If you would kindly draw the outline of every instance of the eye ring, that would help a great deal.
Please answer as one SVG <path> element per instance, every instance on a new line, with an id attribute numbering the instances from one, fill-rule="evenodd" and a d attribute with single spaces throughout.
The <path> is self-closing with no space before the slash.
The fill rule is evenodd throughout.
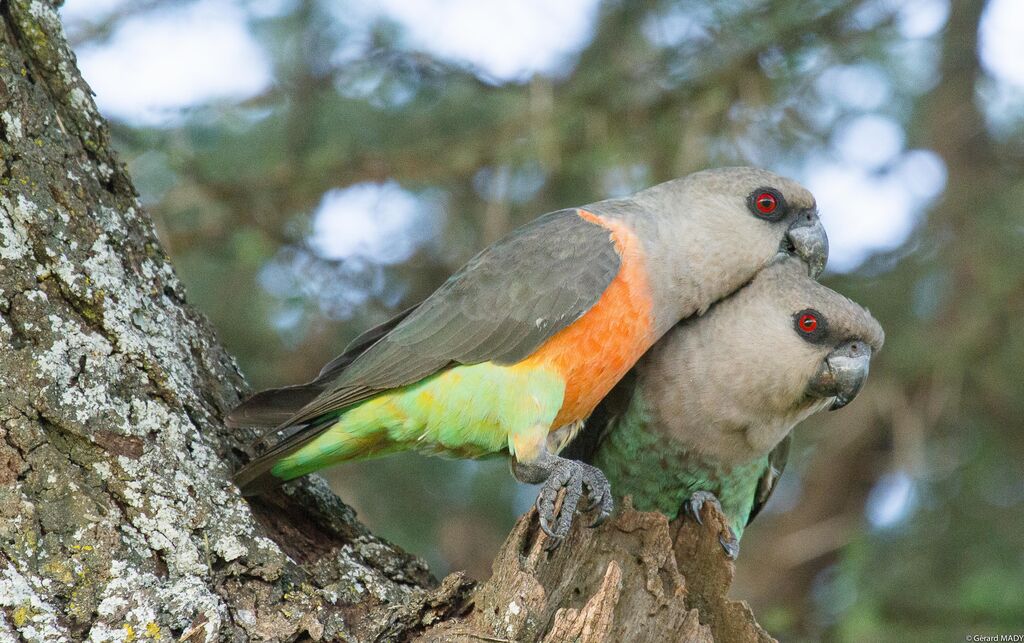
<path id="1" fill-rule="evenodd" d="M 812 308 L 807 308 L 798 312 L 793 315 L 794 328 L 799 336 L 806 341 L 813 343 L 820 343 L 826 340 L 828 336 L 828 324 L 826 318 L 818 311 Z"/>
<path id="2" fill-rule="evenodd" d="M 816 315 L 812 313 L 805 313 L 800 316 L 797 322 L 797 325 L 800 331 L 808 334 L 814 332 L 817 328 L 818 324 L 818 320 Z"/>
<path id="3" fill-rule="evenodd" d="M 757 218 L 770 221 L 776 221 L 782 218 L 787 210 L 785 200 L 779 191 L 769 187 L 762 187 L 753 191 L 748 198 L 748 206 L 750 210 Z"/>

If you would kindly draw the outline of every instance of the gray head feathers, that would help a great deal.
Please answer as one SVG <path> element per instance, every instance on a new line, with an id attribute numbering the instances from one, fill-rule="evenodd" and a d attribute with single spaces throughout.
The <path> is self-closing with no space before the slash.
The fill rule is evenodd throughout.
<path id="1" fill-rule="evenodd" d="M 816 208 L 816 203 L 812 194 L 797 182 L 769 171 L 751 167 L 724 167 L 697 172 L 650 187 L 635 194 L 632 198 L 639 203 L 651 203 L 663 207 L 674 199 L 686 194 L 716 195 L 723 200 L 731 200 L 733 204 L 742 206 L 747 196 L 759 188 L 773 188 L 778 190 L 793 210 L 812 210 Z"/>
<path id="2" fill-rule="evenodd" d="M 750 283 L 699 318 L 684 321 L 663 338 L 637 365 L 637 390 L 646 398 L 655 429 L 703 454 L 728 462 L 739 462 L 766 455 L 799 421 L 829 406 L 831 400 L 808 395 L 808 384 L 832 351 L 851 339 L 864 342 L 877 352 L 885 340 L 881 327 L 865 308 L 809 278 L 802 262 L 784 257 L 765 268 Z M 820 333 L 810 338 L 796 326 L 807 310 L 814 311 Z"/>

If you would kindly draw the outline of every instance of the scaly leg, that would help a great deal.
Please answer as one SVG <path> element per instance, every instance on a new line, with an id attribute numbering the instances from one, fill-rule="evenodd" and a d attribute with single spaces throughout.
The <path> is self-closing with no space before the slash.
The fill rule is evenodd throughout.
<path id="1" fill-rule="evenodd" d="M 585 491 L 591 502 L 582 510 L 589 511 L 599 507 L 598 515 L 590 526 L 595 527 L 604 522 L 612 512 L 614 505 L 610 486 L 604 474 L 597 468 L 587 464 L 557 456 L 544 449 L 535 459 L 529 462 L 512 461 L 512 474 L 522 482 L 533 484 L 543 483 L 536 501 L 541 529 L 550 537 L 549 550 L 557 547 L 568 533 L 581 498 Z M 559 492 L 563 487 L 566 492 L 560 509 L 556 517 L 555 505 Z"/>

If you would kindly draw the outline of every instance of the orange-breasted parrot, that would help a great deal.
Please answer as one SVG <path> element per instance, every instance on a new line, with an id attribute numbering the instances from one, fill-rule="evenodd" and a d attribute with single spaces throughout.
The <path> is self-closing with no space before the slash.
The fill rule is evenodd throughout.
<path id="1" fill-rule="evenodd" d="M 827 260 L 827 241 L 811 193 L 793 181 L 757 168 L 724 168 L 699 172 L 634 194 L 545 214 L 483 250 L 421 303 L 361 335 L 307 384 L 259 393 L 232 411 L 227 421 L 234 426 L 267 427 L 287 431 L 282 439 L 237 472 L 235 479 L 244 494 L 254 494 L 332 464 L 408 450 L 466 458 L 508 453 L 518 480 L 544 484 L 538 497 L 541 526 L 555 542 L 566 533 L 584 489 L 603 520 L 613 507 L 606 477 L 597 469 L 556 455 L 604 396 L 664 333 L 682 320 L 699 314 L 749 281 L 781 252 L 799 256 L 816 276 Z M 555 498 L 563 486 L 568 492 L 556 517 Z"/>
<path id="2" fill-rule="evenodd" d="M 765 268 L 746 286 L 710 309 L 704 316 L 682 322 L 657 343 L 599 405 L 584 430 L 564 452 L 599 466 L 607 475 L 617 496 L 631 495 L 637 509 L 660 511 L 673 519 L 681 509 L 700 521 L 700 508 L 705 501 L 719 505 L 731 529 L 719 538 L 729 557 L 736 557 L 744 527 L 756 516 L 773 491 L 787 459 L 792 428 L 817 411 L 842 408 L 858 394 L 867 379 L 871 359 L 885 341 L 881 327 L 866 309 L 811 279 L 800 263 L 787 257 Z"/>

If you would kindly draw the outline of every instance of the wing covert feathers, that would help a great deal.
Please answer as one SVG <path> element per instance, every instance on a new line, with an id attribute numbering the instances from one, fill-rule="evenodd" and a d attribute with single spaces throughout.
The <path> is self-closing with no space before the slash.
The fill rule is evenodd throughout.
<path id="1" fill-rule="evenodd" d="M 792 440 L 792 433 L 790 433 L 770 452 L 766 469 L 760 478 L 756 489 L 754 502 L 746 524 L 750 524 L 763 508 L 777 487 L 779 479 L 787 464 Z"/>
<path id="2" fill-rule="evenodd" d="M 325 391 L 290 418 L 288 423 L 300 423 L 364 400 L 380 392 L 413 383 L 451 365 L 493 361 L 500 364 L 514 364 L 528 356 L 553 335 L 573 323 L 595 305 L 619 271 L 621 260 L 609 229 L 578 216 L 575 209 L 546 214 L 480 253 L 429 297 L 341 369 L 331 383 L 319 379 Z"/>

